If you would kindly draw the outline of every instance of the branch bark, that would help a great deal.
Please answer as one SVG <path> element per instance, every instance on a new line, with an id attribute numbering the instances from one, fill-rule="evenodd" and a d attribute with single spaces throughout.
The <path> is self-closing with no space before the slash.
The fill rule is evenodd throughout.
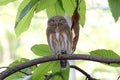
<path id="1" fill-rule="evenodd" d="M 39 58 L 32 60 L 31 60 L 27 62 L 25 62 L 21 64 L 19 64 L 13 67 L 9 68 L 6 70 L 0 73 L 0 80 L 2 80 L 9 76 L 10 75 L 20 70 L 34 65 L 46 62 L 58 60 L 64 60 L 62 59 L 73 60 L 87 60 L 92 61 L 105 63 L 109 64 L 112 63 L 116 63 L 120 64 L 120 58 L 107 58 L 103 57 L 95 56 L 84 54 L 75 54 L 69 55 L 71 54 L 67 54 L 63 56 L 61 56 L 58 58 L 57 59 L 56 55 L 48 56 L 40 58 Z"/>
<path id="2" fill-rule="evenodd" d="M 80 68 L 74 65 L 70 65 L 70 68 L 73 68 L 79 71 L 86 76 L 86 80 L 98 80 L 92 77 L 86 72 Z"/>

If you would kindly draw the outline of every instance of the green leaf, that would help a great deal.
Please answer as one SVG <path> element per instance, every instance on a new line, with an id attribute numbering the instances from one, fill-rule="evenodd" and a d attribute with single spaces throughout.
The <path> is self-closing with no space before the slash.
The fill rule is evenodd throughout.
<path id="1" fill-rule="evenodd" d="M 120 58 L 120 56 L 113 51 L 111 50 L 99 49 L 97 50 L 91 51 L 90 54 L 95 56 L 99 56 L 109 58 Z M 120 67 L 120 65 L 115 63 L 109 63 L 111 64 L 106 64 L 114 67 Z"/>
<path id="2" fill-rule="evenodd" d="M 22 59 L 16 60 L 9 65 L 9 67 L 12 67 L 25 62 L 29 61 L 29 59 L 24 58 L 20 58 Z M 23 69 L 24 72 L 28 73 L 32 71 L 36 68 L 36 66 L 33 66 Z"/>
<path id="3" fill-rule="evenodd" d="M 10 64 L 9 67 L 12 67 L 25 62 L 29 61 L 29 59 L 23 58 L 20 59 L 15 61 Z M 27 73 L 31 73 L 31 71 L 33 71 L 36 67 L 37 66 L 33 66 L 26 68 L 21 71 L 23 71 Z"/>
<path id="4" fill-rule="evenodd" d="M 18 21 L 22 19 L 29 11 L 33 6 L 34 8 L 34 5 L 39 1 L 35 0 L 23 0 L 18 9 L 17 16 L 16 17 L 16 21 Z"/>
<path id="5" fill-rule="evenodd" d="M 76 5 L 76 0 L 62 0 L 63 6 L 64 9 L 66 13 L 70 16 L 72 16 L 74 12 Z M 79 3 L 79 7 L 78 11 L 80 15 L 80 21 L 79 21 L 82 26 L 84 26 L 85 22 L 86 8 L 85 0 L 79 0 L 82 2 Z"/>
<path id="6" fill-rule="evenodd" d="M 12 67 L 24 62 L 29 61 L 29 59 L 23 58 L 20 59 L 15 61 L 10 64 L 9 67 Z"/>
<path id="7" fill-rule="evenodd" d="M 17 18 L 17 22 L 18 22 L 28 13 L 31 8 L 31 1 L 30 1 L 21 12 L 19 15 L 18 20 Z"/>
<path id="8" fill-rule="evenodd" d="M 67 70 L 61 70 L 61 73 L 64 79 L 65 80 L 69 80 L 69 76 L 70 66 L 69 66 L 65 69 Z"/>
<path id="9" fill-rule="evenodd" d="M 57 0 L 49 0 L 51 1 L 45 0 L 40 0 L 38 4 L 37 3 L 36 12 L 38 12 L 50 6 L 55 4 Z"/>
<path id="10" fill-rule="evenodd" d="M 36 45 L 32 46 L 31 50 L 37 55 L 40 56 L 47 56 L 51 55 L 51 52 L 49 46 L 45 44 L 38 44 L 40 45 Z"/>
<path id="11" fill-rule="evenodd" d="M 64 70 L 62 70 L 60 66 L 60 62 L 59 61 L 55 61 L 55 65 L 52 70 L 52 71 L 54 75 L 52 78 L 52 80 L 69 80 L 69 74 L 70 66 L 68 62 L 67 64 L 67 68 Z M 57 73 L 57 74 L 56 75 L 56 73 Z"/>
<path id="12" fill-rule="evenodd" d="M 80 15 L 80 21 L 79 21 L 82 27 L 83 26 L 84 26 L 86 18 L 86 5 L 85 0 L 81 0 L 81 3 L 79 5 L 79 10 L 78 11 Z"/>
<path id="13" fill-rule="evenodd" d="M 22 12 L 23 15 L 23 12 L 22 11 L 25 10 L 26 7 L 27 8 L 26 6 L 28 6 L 29 7 L 30 3 L 31 5 L 30 0 L 23 0 L 21 4 L 19 6 L 16 17 L 16 21 L 19 21 L 21 17 L 22 18 L 27 12 L 22 16 L 21 15 L 20 17 L 21 13 Z M 26 10 L 26 12 L 27 11 L 29 10 Z M 28 5 L 28 4 L 29 4 L 29 5 Z"/>
<path id="14" fill-rule="evenodd" d="M 15 28 L 15 32 L 17 35 L 18 36 L 23 32 L 27 30 L 28 29 L 32 18 L 34 14 L 34 11 L 36 7 L 35 2 L 36 4 L 36 0 L 23 0 L 23 1 L 20 5 L 17 13 L 16 20 Z"/>
<path id="15" fill-rule="evenodd" d="M 120 56 L 113 51 L 111 50 L 99 49 L 92 51 L 89 53 L 92 55 L 105 57 L 110 58 L 120 58 Z"/>
<path id="16" fill-rule="evenodd" d="M 48 62 L 46 63 L 40 64 L 36 69 L 32 75 L 32 76 L 31 80 L 41 80 L 41 78 L 43 78 L 47 73 L 48 75 L 48 73 L 55 65 L 55 63 L 53 62 Z"/>
<path id="17" fill-rule="evenodd" d="M 49 18 L 56 15 L 63 16 L 64 16 L 64 10 L 62 6 L 62 4 L 60 0 L 56 0 L 58 1 L 54 4 L 46 8 L 47 14 L 47 15 Z"/>
<path id="18" fill-rule="evenodd" d="M 5 5 L 11 2 L 17 1 L 15 0 L 0 0 L 0 5 Z"/>
<path id="19" fill-rule="evenodd" d="M 60 68 L 60 62 L 59 61 L 55 61 L 55 66 L 53 67 L 52 72 L 55 75 L 52 77 L 52 80 L 62 80 L 62 77 L 59 75 L 56 74 L 57 73 L 59 72 L 60 73 L 61 68 Z M 56 74 L 56 75 L 55 74 Z"/>
<path id="20" fill-rule="evenodd" d="M 112 16 L 113 16 L 115 21 L 117 21 L 120 16 L 120 0 L 108 0 L 109 4 L 112 14 Z"/>
<path id="21" fill-rule="evenodd" d="M 3 80 L 13 80 L 23 77 L 21 76 L 25 76 L 23 73 L 17 72 L 13 74 L 12 74 Z"/>
<path id="22" fill-rule="evenodd" d="M 21 78 L 21 77 L 26 75 L 20 72 L 17 72 L 13 74 L 6 78 L 5 80 L 13 80 L 17 78 Z M 8 66 L 11 67 L 12 67 L 24 62 L 28 61 L 29 60 L 25 58 L 21 58 L 21 59 L 15 61 Z"/>
<path id="23" fill-rule="evenodd" d="M 63 7 L 66 13 L 70 16 L 72 16 L 75 9 L 76 4 L 75 0 L 62 0 Z"/>

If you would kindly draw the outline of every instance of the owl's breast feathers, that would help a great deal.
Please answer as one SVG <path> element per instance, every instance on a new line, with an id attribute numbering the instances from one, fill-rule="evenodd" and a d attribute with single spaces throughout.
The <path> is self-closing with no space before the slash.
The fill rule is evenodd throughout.
<path id="1" fill-rule="evenodd" d="M 50 30 L 48 34 L 47 32 L 47 39 L 50 47 L 53 53 L 55 54 L 62 51 L 66 51 L 69 55 L 69 52 L 71 55 L 72 48 L 71 50 L 72 42 L 72 35 L 70 29 L 64 29 L 60 31 L 57 30 L 57 27 L 55 31 L 55 28 L 53 33 L 52 30 L 50 33 Z"/>

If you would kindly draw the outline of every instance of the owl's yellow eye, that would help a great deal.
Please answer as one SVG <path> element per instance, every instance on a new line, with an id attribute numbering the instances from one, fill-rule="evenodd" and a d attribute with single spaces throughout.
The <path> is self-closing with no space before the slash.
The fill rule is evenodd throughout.
<path id="1" fill-rule="evenodd" d="M 64 19 L 60 19 L 59 22 L 61 23 L 63 20 Z"/>
<path id="2" fill-rule="evenodd" d="M 54 21 L 56 20 L 51 20 L 52 23 L 56 22 Z"/>

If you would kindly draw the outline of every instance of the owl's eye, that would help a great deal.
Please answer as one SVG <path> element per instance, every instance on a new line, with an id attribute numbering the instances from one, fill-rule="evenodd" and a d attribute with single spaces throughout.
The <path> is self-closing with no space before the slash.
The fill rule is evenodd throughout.
<path id="1" fill-rule="evenodd" d="M 60 19 L 59 22 L 62 23 L 63 19 Z"/>
<path id="2" fill-rule="evenodd" d="M 56 22 L 54 21 L 56 20 L 51 20 L 52 23 Z"/>

